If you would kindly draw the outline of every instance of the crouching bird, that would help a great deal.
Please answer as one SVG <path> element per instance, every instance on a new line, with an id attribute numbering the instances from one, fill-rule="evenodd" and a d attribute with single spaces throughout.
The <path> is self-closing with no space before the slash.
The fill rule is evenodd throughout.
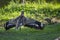
<path id="1" fill-rule="evenodd" d="M 43 23 L 36 21 L 34 22 L 33 22 L 23 25 L 23 26 L 31 28 L 40 29 L 42 30 L 42 28 L 43 30 L 45 25 Z M 15 27 L 17 25 L 13 24 L 10 24 L 9 21 L 5 23 L 4 26 L 5 29 L 8 30 L 11 28 Z"/>
<path id="2" fill-rule="evenodd" d="M 36 21 L 35 22 L 31 22 L 27 24 L 23 25 L 23 26 L 31 28 L 40 29 L 42 29 L 40 30 L 44 29 L 45 25 L 43 23 Z M 8 30 L 11 28 L 16 27 L 16 25 L 11 23 L 9 23 L 9 21 L 5 23 L 4 26 L 5 29 Z"/>
<path id="3" fill-rule="evenodd" d="M 14 19 L 12 19 L 8 21 L 4 24 L 4 28 L 7 30 L 9 30 L 11 28 L 16 27 L 16 29 L 17 29 L 22 26 L 24 26 L 37 29 L 44 29 L 44 24 L 40 22 L 30 18 L 28 18 L 24 16 L 24 12 L 22 11 L 21 15 Z"/>

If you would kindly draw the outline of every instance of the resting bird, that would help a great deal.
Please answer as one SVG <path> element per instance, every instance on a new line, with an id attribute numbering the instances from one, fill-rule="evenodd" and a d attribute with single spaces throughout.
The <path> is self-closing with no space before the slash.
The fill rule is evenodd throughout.
<path id="1" fill-rule="evenodd" d="M 33 22 L 23 25 L 24 26 L 31 28 L 40 29 L 42 29 L 40 30 L 44 29 L 44 24 L 40 22 L 36 21 L 34 22 Z M 11 24 L 8 22 L 6 22 L 5 25 L 4 25 L 6 30 L 10 30 L 8 29 L 12 28 L 16 26 L 15 24 Z"/>
<path id="2" fill-rule="evenodd" d="M 8 21 L 4 24 L 5 29 L 7 30 L 11 28 L 16 27 L 17 30 L 18 28 L 19 27 L 24 26 L 37 29 L 43 29 L 44 28 L 44 24 L 33 19 L 25 17 L 24 14 L 23 10 L 21 14 L 21 15 L 16 18 L 17 19 L 12 19 Z"/>

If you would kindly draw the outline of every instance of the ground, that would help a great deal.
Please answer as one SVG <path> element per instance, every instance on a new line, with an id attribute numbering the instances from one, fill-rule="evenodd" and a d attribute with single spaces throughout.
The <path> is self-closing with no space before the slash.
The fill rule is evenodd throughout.
<path id="1" fill-rule="evenodd" d="M 4 30 L 4 28 L 0 28 L 0 40 L 53 40 L 58 37 L 60 36 L 60 24 L 55 24 L 53 25 L 46 25 L 44 29 L 45 30 L 38 30 L 31 28 L 33 29 L 29 28 L 23 28 L 20 30 L 15 30 L 14 28 L 7 31 Z"/>

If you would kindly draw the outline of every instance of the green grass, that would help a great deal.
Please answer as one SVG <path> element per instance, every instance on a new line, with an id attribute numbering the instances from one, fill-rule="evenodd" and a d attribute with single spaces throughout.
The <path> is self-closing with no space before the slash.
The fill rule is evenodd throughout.
<path id="1" fill-rule="evenodd" d="M 60 24 L 56 24 L 56 25 L 47 25 L 44 30 L 36 30 L 36 29 L 31 29 L 31 28 L 22 28 L 21 31 L 20 30 L 18 30 L 17 31 L 15 29 L 11 29 L 7 31 L 4 30 L 4 28 L 0 28 L 0 40 L 54 40 L 56 38 L 60 36 Z M 31 18 L 33 17 L 33 19 L 36 19 L 39 20 L 42 19 L 43 17 L 46 17 L 43 14 L 47 14 L 47 16 L 51 17 L 50 16 L 59 16 L 60 19 L 60 4 L 44 3 L 43 4 L 37 4 L 37 3 L 27 3 L 25 4 L 24 11 L 25 11 L 25 14 L 24 15 L 29 18 L 30 17 Z M 18 3 L 10 2 L 11 3 L 6 6 L 4 8 L 0 8 L 0 20 L 5 20 L 6 19 L 6 20 L 12 19 L 20 15 L 19 12 L 21 12 L 22 9 L 23 9 L 22 5 L 21 4 L 17 4 Z M 35 16 L 36 15 L 36 13 L 39 14 L 39 16 Z M 40 14 L 42 14 L 40 15 Z M 42 16 L 41 15 L 42 15 Z M 37 17 L 37 18 L 36 17 Z M 1 23 L 1 22 L 0 22 Z"/>
<path id="2" fill-rule="evenodd" d="M 56 38 L 60 36 L 60 24 L 55 24 L 57 25 L 47 25 L 44 30 L 38 30 L 31 28 L 33 29 L 29 28 L 23 28 L 20 30 L 11 29 L 7 31 L 4 30 L 4 28 L 0 28 L 0 40 L 54 40 Z"/>
<path id="3" fill-rule="evenodd" d="M 56 17 L 60 17 L 60 12 L 59 11 L 60 11 L 60 4 L 52 4 L 52 3 L 42 3 L 42 4 L 39 4 L 34 2 L 34 3 L 28 3 L 27 1 L 25 5 L 24 8 L 22 7 L 22 4 L 16 3 L 14 1 L 11 1 L 7 6 L 4 6 L 4 8 L 0 8 L 0 20 L 3 20 L 3 19 L 10 19 L 15 17 L 21 14 L 18 13 L 21 12 L 22 9 L 24 9 L 26 15 L 24 15 L 29 17 L 32 18 L 31 16 L 32 16 L 32 14 L 35 15 L 33 16 L 34 19 L 36 19 L 36 17 L 34 17 L 34 16 L 36 16 L 36 13 L 38 15 L 39 14 L 39 16 L 37 16 L 37 17 L 40 17 L 40 18 L 37 18 L 39 20 L 41 18 L 42 19 L 44 17 L 48 16 L 48 17 L 56 16 Z M 40 15 L 44 14 L 43 16 Z M 47 15 L 45 16 L 45 14 Z"/>

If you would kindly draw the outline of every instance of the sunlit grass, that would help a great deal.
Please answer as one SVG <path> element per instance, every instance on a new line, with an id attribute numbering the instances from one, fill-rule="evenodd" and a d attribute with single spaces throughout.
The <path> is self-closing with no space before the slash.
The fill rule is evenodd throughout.
<path id="1" fill-rule="evenodd" d="M 10 4 L 8 6 L 6 6 L 4 8 L 0 8 L 0 12 L 2 12 L 0 13 L 0 18 L 2 18 L 0 19 L 1 20 L 1 19 L 11 19 L 11 18 L 14 18 L 20 15 L 20 14 L 19 12 L 21 12 L 22 9 L 24 9 L 25 12 L 25 16 L 31 17 L 32 18 L 33 17 L 34 19 L 37 19 L 35 18 L 35 13 L 38 13 L 38 14 L 47 14 L 51 16 L 51 15 L 55 15 L 56 16 L 57 14 L 59 14 L 59 8 L 60 8 L 60 4 L 52 4 L 52 3 L 47 3 L 45 2 L 45 3 L 39 4 L 34 2 L 34 3 L 27 3 L 26 1 L 24 8 L 22 7 L 22 4 L 19 4 L 19 3 L 15 3 L 13 1 L 12 2 L 10 2 Z M 52 14 L 50 15 L 50 14 Z M 56 9 L 57 9 L 57 10 Z M 55 11 L 56 10 L 56 11 Z M 57 11 L 58 11 L 58 12 Z M 52 13 L 51 13 L 52 12 Z M 40 16 L 39 17 L 40 17 Z"/>

